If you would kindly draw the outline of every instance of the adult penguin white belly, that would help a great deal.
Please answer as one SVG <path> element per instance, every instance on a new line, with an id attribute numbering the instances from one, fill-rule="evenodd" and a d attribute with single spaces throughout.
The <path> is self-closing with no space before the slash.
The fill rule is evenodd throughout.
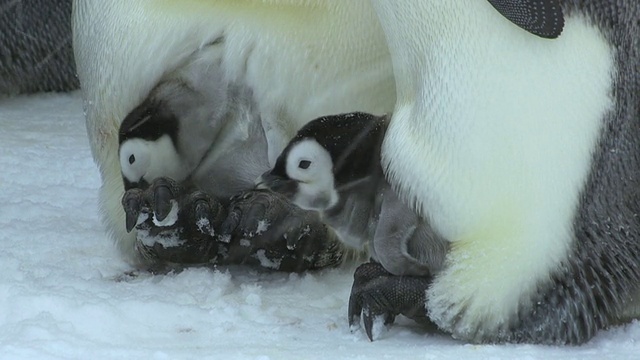
<path id="1" fill-rule="evenodd" d="M 638 194 L 640 187 L 640 98 L 640 26 L 640 3 L 635 0 L 559 1 L 565 20 L 562 36 L 553 40 L 541 38 L 519 28 L 495 10 L 523 6 L 512 14 L 534 15 L 519 25 L 535 27 L 545 11 L 559 5 L 553 1 L 489 1 L 471 0 L 373 0 L 388 40 L 397 84 L 398 101 L 383 146 L 383 164 L 390 182 L 452 245 L 443 271 L 428 284 L 423 304 L 430 320 L 456 337 L 474 342 L 580 343 L 589 339 L 599 330 L 639 313 L 636 306 L 640 284 L 640 234 Z M 369 304 L 359 304 L 361 284 L 354 284 L 352 317 Z"/>
<path id="2" fill-rule="evenodd" d="M 121 202 L 123 188 L 118 159 L 118 127 L 123 118 L 148 95 L 151 89 L 169 73 L 178 68 L 196 51 L 204 46 L 214 44 L 222 50 L 222 66 L 230 81 L 245 86 L 253 91 L 255 102 L 266 126 L 270 158 L 274 159 L 303 123 L 324 114 L 361 110 L 376 113 L 383 113 L 391 110 L 395 101 L 391 64 L 384 37 L 369 1 L 316 0 L 247 1 L 181 0 L 148 1 L 136 0 L 76 0 L 73 11 L 74 48 L 86 111 L 87 127 L 93 155 L 101 173 L 103 185 L 100 192 L 102 213 L 108 230 L 125 256 L 134 263 L 140 260 L 135 248 L 135 233 L 127 234 Z"/>

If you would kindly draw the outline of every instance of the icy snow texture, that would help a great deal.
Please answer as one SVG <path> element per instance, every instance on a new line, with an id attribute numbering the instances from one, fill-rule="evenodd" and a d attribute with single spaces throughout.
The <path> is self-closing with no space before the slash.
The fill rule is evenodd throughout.
<path id="1" fill-rule="evenodd" d="M 128 278 L 122 274 L 132 269 L 121 261 L 101 225 L 98 214 L 97 195 L 99 175 L 90 155 L 79 96 L 75 95 L 47 95 L 0 100 L 0 359 L 403 359 L 636 359 L 640 351 L 640 324 L 636 323 L 604 332 L 583 347 L 548 347 L 525 345 L 483 346 L 467 345 L 440 334 L 427 334 L 405 319 L 399 319 L 391 330 L 383 332 L 377 341 L 370 343 L 362 331 L 350 332 L 346 318 L 348 298 L 352 279 L 352 269 L 332 270 L 301 275 L 261 274 L 241 268 L 211 270 L 200 268 L 169 275 Z"/>

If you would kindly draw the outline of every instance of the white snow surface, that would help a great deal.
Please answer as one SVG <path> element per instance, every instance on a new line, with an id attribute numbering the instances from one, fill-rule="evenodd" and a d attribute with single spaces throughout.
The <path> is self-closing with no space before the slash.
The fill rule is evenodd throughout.
<path id="1" fill-rule="evenodd" d="M 640 359 L 640 324 L 636 322 L 600 333 L 595 339 L 580 347 L 555 347 L 524 345 L 468 345 L 441 334 L 429 334 L 402 318 L 374 342 L 369 342 L 362 330 L 350 332 L 347 322 L 347 306 L 354 268 L 329 270 L 304 274 L 262 273 L 240 267 L 212 269 L 196 268 L 166 275 L 122 276 L 131 268 L 121 260 L 99 220 L 97 194 L 100 183 L 98 171 L 91 158 L 79 94 L 57 94 L 0 99 L 0 359 L 391 359 Z"/>

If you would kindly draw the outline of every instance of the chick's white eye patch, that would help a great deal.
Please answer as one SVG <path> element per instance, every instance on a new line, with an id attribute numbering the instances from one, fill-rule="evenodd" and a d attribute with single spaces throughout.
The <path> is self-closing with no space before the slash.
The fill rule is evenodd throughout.
<path id="1" fill-rule="evenodd" d="M 138 139 L 130 139 L 123 143 L 120 148 L 120 164 L 122 173 L 124 177 L 133 182 L 139 181 L 145 174 L 149 166 L 149 148 L 146 140 Z"/>
<path id="2" fill-rule="evenodd" d="M 333 164 L 329 152 L 325 149 L 316 141 L 312 139 L 305 139 L 291 147 L 287 155 L 286 168 L 287 175 L 291 178 L 303 182 L 310 182 L 315 181 L 318 177 L 333 176 L 332 171 Z"/>

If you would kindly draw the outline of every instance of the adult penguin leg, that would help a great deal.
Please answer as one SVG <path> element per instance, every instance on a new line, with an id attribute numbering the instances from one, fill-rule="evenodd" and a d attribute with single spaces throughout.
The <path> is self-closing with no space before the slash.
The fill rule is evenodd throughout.
<path id="1" fill-rule="evenodd" d="M 359 266 L 354 273 L 354 280 L 349 300 L 348 313 L 349 324 L 352 329 L 358 328 L 362 317 L 364 328 L 369 340 L 373 341 L 377 334 L 374 334 L 374 324 L 379 318 L 384 320 L 385 325 L 389 326 L 394 322 L 396 315 L 403 315 L 413 320 L 431 330 L 436 331 L 435 325 L 430 321 L 426 312 L 425 303 L 426 292 L 432 281 L 432 276 L 398 276 L 390 273 L 380 264 L 372 261 Z"/>

